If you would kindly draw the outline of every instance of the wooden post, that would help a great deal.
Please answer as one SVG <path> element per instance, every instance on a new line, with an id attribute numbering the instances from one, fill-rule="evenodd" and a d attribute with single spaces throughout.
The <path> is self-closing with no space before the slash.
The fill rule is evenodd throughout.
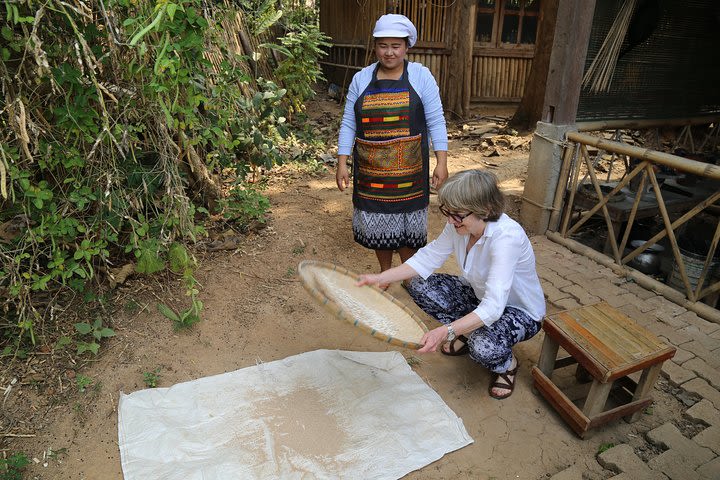
<path id="1" fill-rule="evenodd" d="M 468 113 L 470 104 L 472 73 L 472 56 L 475 30 L 476 0 L 459 0 L 453 7 L 452 13 L 450 47 L 451 53 L 448 59 L 448 75 L 446 84 L 443 88 L 445 109 L 446 113 L 452 113 L 455 117 L 462 118 Z"/>
<path id="2" fill-rule="evenodd" d="M 595 6 L 595 0 L 588 0 L 580 2 L 573 0 L 559 0 L 554 38 L 542 117 L 544 122 L 560 125 L 569 125 L 575 123 L 585 62 L 594 14 Z"/>
<path id="3" fill-rule="evenodd" d="M 536 133 L 532 143 L 528 168 L 528 178 L 533 178 L 533 182 L 527 182 L 523 194 L 523 203 L 520 216 L 524 226 L 531 232 L 545 232 L 548 226 L 556 189 L 566 187 L 558 184 L 562 162 L 562 145 L 566 140 L 567 131 L 573 129 L 578 107 L 582 78 L 595 8 L 595 0 L 578 1 L 572 0 L 559 0 L 554 36 L 543 106 L 542 120 L 537 123 Z M 541 131 L 546 133 L 541 136 L 537 135 Z"/>
<path id="4" fill-rule="evenodd" d="M 541 117 L 543 110 L 551 56 L 555 33 L 555 25 L 558 9 L 558 0 L 543 0 L 540 6 L 540 22 L 535 51 L 529 76 L 519 106 L 510 122 L 511 127 L 523 130 L 531 130 Z"/>

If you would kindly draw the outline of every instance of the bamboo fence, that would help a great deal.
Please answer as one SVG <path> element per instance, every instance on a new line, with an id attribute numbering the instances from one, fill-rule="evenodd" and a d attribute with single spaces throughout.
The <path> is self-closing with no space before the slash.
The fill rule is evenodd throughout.
<path id="1" fill-rule="evenodd" d="M 563 244 L 576 251 L 597 260 L 643 285 L 682 305 L 709 320 L 720 323 L 720 311 L 699 301 L 717 295 L 720 290 L 720 279 L 709 279 L 720 237 L 720 220 L 718 222 L 697 283 L 693 287 L 687 272 L 686 261 L 679 247 L 676 230 L 720 200 L 720 190 L 711 191 L 706 197 L 697 199 L 697 203 L 672 221 L 655 171 L 658 166 L 665 166 L 681 172 L 717 182 L 720 178 L 720 166 L 696 161 L 670 154 L 633 146 L 578 132 L 570 132 L 565 150 L 548 233 L 548 238 Z M 675 263 L 684 288 L 680 291 L 628 267 L 628 263 L 646 250 L 665 238 L 669 241 Z M 641 162 L 618 181 L 607 195 L 603 193 L 587 148 L 592 147 L 616 154 L 629 156 Z M 657 213 L 662 219 L 664 228 L 633 250 L 626 252 L 626 247 L 646 186 L 650 184 L 657 206 Z M 570 238 L 594 215 L 601 215 L 607 227 L 607 235 L 612 257 L 608 257 Z M 624 188 L 638 175 L 642 175 L 623 232 L 615 230 L 620 224 L 612 218 L 608 209 L 608 202 Z M 598 201 L 590 208 L 581 212 L 578 219 L 571 224 L 572 215 L 576 207 L 576 193 L 580 185 L 579 178 L 582 167 L 586 169 Z M 712 281 L 706 286 L 706 279 Z"/>

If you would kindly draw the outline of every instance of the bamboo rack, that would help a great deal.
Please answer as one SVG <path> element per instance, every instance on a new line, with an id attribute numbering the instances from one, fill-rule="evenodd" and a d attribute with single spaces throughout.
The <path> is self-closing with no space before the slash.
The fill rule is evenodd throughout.
<path id="1" fill-rule="evenodd" d="M 670 300 L 680 304 L 709 320 L 720 323 L 720 312 L 699 301 L 720 292 L 720 279 L 709 285 L 704 285 L 720 240 L 720 220 L 716 229 L 697 284 L 693 287 L 674 231 L 720 200 L 720 190 L 711 193 L 673 221 L 663 198 L 663 192 L 655 174 L 654 166 L 661 165 L 683 172 L 714 180 L 720 180 L 720 167 L 669 154 L 605 139 L 582 133 L 570 132 L 564 154 L 547 235 L 551 239 L 567 246 L 572 242 L 572 249 L 594 259 L 602 258 L 602 264 L 613 264 L 615 270 L 636 280 L 642 276 L 644 283 Z M 684 287 L 684 293 L 630 268 L 626 264 L 666 236 L 671 246 L 673 256 Z M 650 185 L 657 201 L 658 212 L 663 222 L 663 229 L 641 245 L 628 253 L 624 253 L 646 184 Z M 588 152 L 588 145 L 613 154 L 624 155 L 639 159 L 640 163 L 624 175 L 607 195 L 603 194 Z M 600 215 L 604 218 L 608 232 L 608 241 L 612 254 L 611 258 L 567 238 L 577 232 L 593 215 Z M 640 184 L 630 209 L 627 224 L 618 243 L 614 224 L 608 209 L 608 201 L 640 174 Z M 590 208 L 582 212 L 577 220 L 571 224 L 571 219 L 575 204 L 581 169 L 584 165 L 598 201 Z"/>

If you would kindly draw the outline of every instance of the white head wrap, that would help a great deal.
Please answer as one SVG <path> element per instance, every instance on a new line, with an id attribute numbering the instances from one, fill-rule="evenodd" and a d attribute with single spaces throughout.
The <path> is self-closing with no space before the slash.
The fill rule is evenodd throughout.
<path id="1" fill-rule="evenodd" d="M 373 33 L 373 37 L 378 38 L 383 38 L 387 37 L 394 38 L 408 38 L 408 47 L 412 47 L 416 43 L 417 37 L 417 31 L 414 25 L 406 16 L 398 14 L 388 14 L 381 16 L 377 21 Z"/>

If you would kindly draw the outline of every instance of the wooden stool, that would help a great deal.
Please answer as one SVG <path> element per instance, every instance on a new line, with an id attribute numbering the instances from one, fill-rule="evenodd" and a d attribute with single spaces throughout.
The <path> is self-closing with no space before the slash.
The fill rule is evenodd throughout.
<path id="1" fill-rule="evenodd" d="M 635 421 L 641 416 L 642 410 L 652 402 L 650 394 L 664 361 L 675 355 L 675 348 L 667 345 L 651 333 L 605 302 L 547 316 L 543 324 L 545 336 L 538 364 L 532 371 L 535 387 L 582 439 L 587 431 L 622 416 L 629 422 Z M 551 379 L 553 370 L 578 363 L 576 377 L 581 381 L 584 374 L 593 378 L 581 411 Z M 627 401 L 613 408 L 606 409 L 607 400 L 614 383 L 630 392 Z M 571 356 L 556 360 L 560 345 Z M 634 382 L 628 375 L 642 370 L 639 382 Z"/>

